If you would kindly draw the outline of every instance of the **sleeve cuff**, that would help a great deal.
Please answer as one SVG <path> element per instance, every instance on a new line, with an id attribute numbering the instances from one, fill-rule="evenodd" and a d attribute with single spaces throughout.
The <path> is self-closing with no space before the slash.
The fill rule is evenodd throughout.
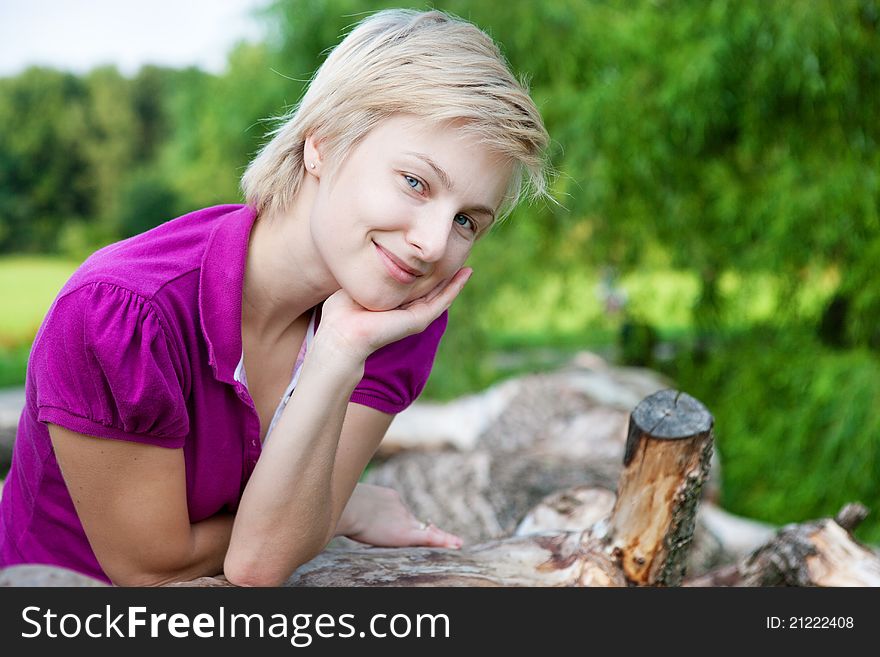
<path id="1" fill-rule="evenodd" d="M 155 445 L 167 448 L 178 448 L 183 447 L 186 437 L 159 436 L 129 433 L 112 426 L 107 426 L 73 414 L 63 409 L 54 407 L 39 406 L 37 418 L 40 422 L 56 424 L 74 432 L 85 435 Z"/>
<path id="2" fill-rule="evenodd" d="M 385 413 L 394 415 L 404 410 L 407 406 L 406 404 L 394 403 L 384 398 L 371 395 L 362 391 L 356 390 L 350 397 L 351 402 L 370 407 Z"/>

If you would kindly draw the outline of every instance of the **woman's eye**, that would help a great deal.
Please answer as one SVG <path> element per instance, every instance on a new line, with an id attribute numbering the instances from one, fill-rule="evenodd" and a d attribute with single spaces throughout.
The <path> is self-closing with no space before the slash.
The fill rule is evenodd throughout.
<path id="1" fill-rule="evenodd" d="M 423 184 L 418 179 L 408 175 L 403 175 L 404 179 L 411 188 L 418 192 L 422 192 Z"/>
<path id="2" fill-rule="evenodd" d="M 471 218 L 466 215 L 462 214 L 457 214 L 454 219 L 457 224 L 471 229 L 472 231 L 476 232 L 477 228 L 476 224 Z"/>

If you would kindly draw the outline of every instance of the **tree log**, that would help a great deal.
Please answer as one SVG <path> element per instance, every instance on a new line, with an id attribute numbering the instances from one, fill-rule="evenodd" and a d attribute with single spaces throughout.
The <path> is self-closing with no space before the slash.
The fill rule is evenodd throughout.
<path id="1" fill-rule="evenodd" d="M 629 581 L 636 584 L 675 586 L 683 580 L 687 552 L 693 535 L 696 509 L 703 483 L 708 475 L 712 449 L 712 431 L 714 420 L 706 408 L 691 396 L 674 390 L 664 390 L 650 396 L 641 402 L 631 416 L 624 460 L 625 469 L 620 478 L 616 503 L 609 522 L 607 541 L 620 558 L 622 570 Z"/>
<path id="2" fill-rule="evenodd" d="M 328 549 L 300 568 L 288 579 L 284 586 L 385 587 L 417 586 L 470 587 L 546 587 L 589 586 L 608 587 L 627 586 L 619 568 L 609 556 L 603 543 L 592 537 L 589 532 L 561 532 L 540 534 L 489 542 L 460 550 L 417 548 L 344 548 Z M 171 586 L 232 586 L 224 577 L 199 579 Z"/>
<path id="3" fill-rule="evenodd" d="M 507 423 L 504 431 L 493 433 L 504 440 L 496 446 L 501 449 L 520 447 L 538 437 L 540 432 L 524 431 L 525 427 L 541 427 L 564 418 L 569 411 L 597 407 L 628 413 L 644 397 L 671 385 L 660 375 L 647 369 L 614 367 L 591 352 L 579 352 L 568 365 L 552 373 L 536 374 L 507 379 L 480 392 L 443 403 L 418 401 L 397 415 L 388 430 L 378 450 L 379 456 L 391 456 L 403 451 L 415 449 L 426 450 L 452 448 L 466 452 L 486 445 L 484 437 L 506 417 L 512 414 L 526 420 L 523 428 Z M 529 417 L 524 417 L 520 410 L 526 410 Z"/>
<path id="4" fill-rule="evenodd" d="M 555 531 L 572 531 L 585 527 L 591 527 L 609 517 L 614 507 L 616 496 L 612 491 L 602 488 L 590 486 L 580 486 L 552 494 L 543 500 L 523 518 L 516 530 L 515 535 L 522 536 L 535 533 Z"/>
<path id="5" fill-rule="evenodd" d="M 686 586 L 811 586 L 833 587 L 856 586 L 880 586 L 880 557 L 853 539 L 850 532 L 865 516 L 868 511 L 858 503 L 845 506 L 834 520 L 829 518 L 802 524 L 793 524 L 782 528 L 773 539 L 735 564 L 705 574 L 687 581 Z"/>
<path id="6" fill-rule="evenodd" d="M 0 570 L 0 587 L 104 587 L 109 585 L 96 579 L 65 568 L 46 565 L 36 565 L 26 564 L 13 566 Z"/>
<path id="7" fill-rule="evenodd" d="M 369 468 L 366 482 L 395 488 L 417 517 L 430 518 L 436 525 L 462 536 L 466 542 L 480 543 L 513 535 L 526 514 L 549 495 L 586 485 L 615 491 L 621 474 L 630 412 L 644 397 L 664 388 L 661 378 L 646 370 L 608 367 L 601 359 L 583 354 L 566 369 L 548 374 L 526 376 L 486 391 L 485 402 L 493 417 L 475 440 L 446 439 L 443 443 L 458 448 L 430 449 L 430 441 L 424 442 L 421 449 L 400 446 L 394 456 Z M 408 425 L 414 433 L 421 425 L 423 437 L 452 430 L 456 422 L 436 423 L 429 414 Z M 718 486 L 717 465 L 714 458 L 709 484 L 703 487 L 704 499 L 711 499 Z M 452 403 L 447 410 L 466 424 L 470 415 L 452 410 Z M 419 411 L 418 403 L 400 415 Z M 691 573 L 701 564 L 689 564 Z"/>

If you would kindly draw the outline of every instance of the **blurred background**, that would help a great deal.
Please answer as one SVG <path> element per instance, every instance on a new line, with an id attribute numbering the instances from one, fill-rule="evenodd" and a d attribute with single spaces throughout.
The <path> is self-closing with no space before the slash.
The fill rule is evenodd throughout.
<path id="1" fill-rule="evenodd" d="M 560 204 L 523 207 L 477 246 L 471 259 L 476 273 L 452 311 L 452 318 L 424 399 L 451 399 L 511 376 L 560 366 L 580 350 L 594 351 L 615 364 L 653 368 L 705 403 L 716 417 L 716 444 L 723 462 L 722 504 L 732 512 L 778 524 L 834 515 L 845 501 L 860 500 L 874 511 L 856 533 L 863 540 L 880 543 L 880 187 L 880 4 L 877 0 L 751 1 L 703 0 L 490 0 L 437 2 L 433 5 L 475 22 L 498 41 L 516 73 L 527 78 L 553 139 L 554 193 Z M 340 0 L 114 3 L 4 1 L 0 17 L 0 386 L 22 386 L 31 341 L 54 295 L 79 263 L 95 249 L 202 206 L 239 201 L 238 178 L 275 117 L 297 102 L 306 81 L 348 27 L 375 9 L 413 4 Z"/>

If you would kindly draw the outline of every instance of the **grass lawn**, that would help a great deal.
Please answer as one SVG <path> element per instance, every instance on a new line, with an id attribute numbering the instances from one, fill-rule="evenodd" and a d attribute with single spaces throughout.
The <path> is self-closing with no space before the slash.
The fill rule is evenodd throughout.
<path id="1" fill-rule="evenodd" d="M 33 338 L 49 306 L 62 286 L 79 264 L 78 262 L 51 256 L 15 256 L 0 257 L 0 347 L 8 350 L 29 343 Z"/>
<path id="2" fill-rule="evenodd" d="M 79 263 L 68 259 L 51 256 L 14 255 L 0 257 L 0 355 L 0 387 L 22 385 L 25 377 L 27 360 L 33 338 L 55 296 Z"/>

